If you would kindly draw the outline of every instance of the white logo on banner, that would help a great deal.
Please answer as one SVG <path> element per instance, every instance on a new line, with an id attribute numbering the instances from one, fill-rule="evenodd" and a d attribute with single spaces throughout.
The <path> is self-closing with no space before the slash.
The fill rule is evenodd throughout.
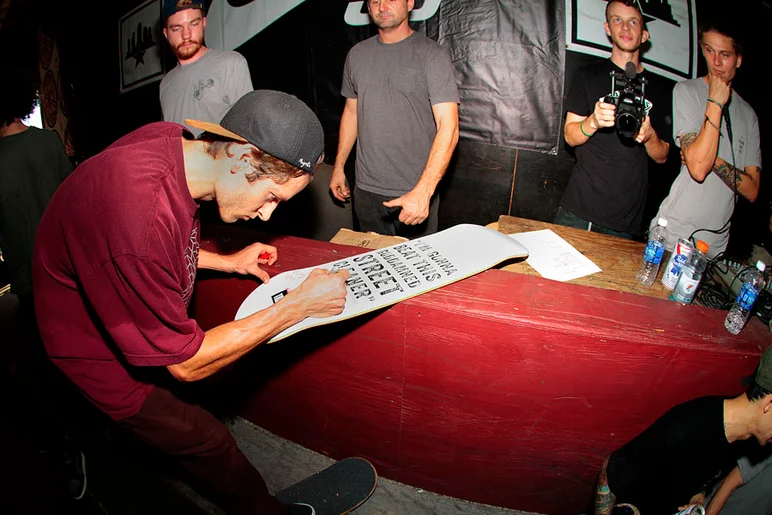
<path id="1" fill-rule="evenodd" d="M 238 47 L 263 30 L 305 0 L 253 0 L 240 7 L 235 7 L 229 4 L 228 0 L 213 0 L 207 13 L 206 46 L 217 49 L 232 50 Z"/>
<path id="2" fill-rule="evenodd" d="M 650 36 L 645 51 L 642 55 L 642 61 L 649 70 L 676 81 L 693 77 L 697 71 L 696 19 L 695 0 L 639 0 Z M 566 46 L 568 50 L 604 57 L 610 56 L 611 45 L 603 26 L 607 1 L 566 0 Z"/>
<path id="3" fill-rule="evenodd" d="M 345 13 L 344 19 L 347 24 L 351 26 L 365 26 L 371 23 L 370 17 L 364 5 L 365 1 L 350 1 Z M 427 20 L 435 15 L 442 0 L 425 0 L 422 6 L 411 11 L 409 21 L 416 22 Z"/>

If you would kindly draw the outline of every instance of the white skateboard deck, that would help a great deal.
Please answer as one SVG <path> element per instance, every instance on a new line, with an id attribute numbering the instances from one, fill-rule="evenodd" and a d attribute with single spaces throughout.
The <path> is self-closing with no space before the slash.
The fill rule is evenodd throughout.
<path id="1" fill-rule="evenodd" d="M 509 259 L 525 257 L 529 254 L 526 248 L 508 236 L 490 228 L 469 224 L 461 224 L 434 234 L 317 266 L 285 272 L 271 278 L 270 283 L 260 285 L 244 300 L 234 319 L 239 320 L 269 307 L 280 300 L 288 292 L 298 287 L 315 268 L 331 270 L 334 266 L 350 271 L 347 283 L 348 290 L 344 311 L 336 316 L 321 318 L 307 318 L 273 337 L 269 343 L 283 339 L 305 329 L 351 318 L 385 307 L 469 277 Z"/>

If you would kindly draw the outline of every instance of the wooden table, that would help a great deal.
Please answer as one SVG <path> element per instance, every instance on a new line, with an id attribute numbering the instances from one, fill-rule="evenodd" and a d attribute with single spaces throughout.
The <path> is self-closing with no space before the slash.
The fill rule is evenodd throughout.
<path id="1" fill-rule="evenodd" d="M 644 243 L 534 220 L 502 215 L 498 221 L 486 226 L 508 234 L 512 234 L 539 230 L 550 229 L 565 240 L 601 268 L 601 272 L 569 281 L 571 283 L 642 295 L 660 299 L 668 299 L 671 292 L 662 286 L 660 279 L 670 253 L 664 256 L 658 279 L 651 287 L 646 287 L 638 283 L 635 277 L 640 265 L 645 245 Z M 405 241 L 404 238 L 357 232 L 342 228 L 330 241 L 334 243 L 357 246 L 370 249 L 381 248 Z M 541 277 L 524 259 L 495 268 L 506 271 Z"/>
<path id="2" fill-rule="evenodd" d="M 637 294 L 662 299 L 668 299 L 671 292 L 662 285 L 660 279 L 669 258 L 669 252 L 664 256 L 657 280 L 650 288 L 636 282 L 636 274 L 640 266 L 645 247 L 644 243 L 544 222 L 502 215 L 497 223 L 488 225 L 506 234 L 511 234 L 548 229 L 556 233 L 601 268 L 601 272 L 569 281 L 571 283 Z M 538 276 L 540 274 L 524 261 L 504 266 L 503 270 Z"/>

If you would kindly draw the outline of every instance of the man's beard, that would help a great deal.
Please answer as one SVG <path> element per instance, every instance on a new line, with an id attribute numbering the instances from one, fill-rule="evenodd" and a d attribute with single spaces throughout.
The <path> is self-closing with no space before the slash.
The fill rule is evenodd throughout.
<path id="1" fill-rule="evenodd" d="M 184 47 L 184 43 L 179 44 L 175 49 L 175 54 L 178 59 L 188 59 L 194 56 L 199 50 L 202 46 L 202 42 L 191 40 L 187 42 L 192 44 Z"/>

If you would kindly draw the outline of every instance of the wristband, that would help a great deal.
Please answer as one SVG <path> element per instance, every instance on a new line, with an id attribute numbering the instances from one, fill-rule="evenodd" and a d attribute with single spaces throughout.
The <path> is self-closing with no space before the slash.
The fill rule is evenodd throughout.
<path id="1" fill-rule="evenodd" d="M 723 138 L 723 134 L 721 134 L 721 131 L 719 126 L 718 126 L 707 117 L 709 116 L 705 116 L 705 122 L 706 122 L 712 126 L 719 132 L 719 136 Z"/>
<path id="2" fill-rule="evenodd" d="M 716 105 L 722 110 L 724 109 L 724 105 L 721 103 L 709 97 L 708 96 L 707 101 L 712 103 Z"/>
<path id="3" fill-rule="evenodd" d="M 584 131 L 583 126 L 583 122 L 586 120 L 582 120 L 579 125 L 580 129 L 580 130 L 585 137 L 590 138 L 593 136 L 590 134 L 588 134 Z"/>

